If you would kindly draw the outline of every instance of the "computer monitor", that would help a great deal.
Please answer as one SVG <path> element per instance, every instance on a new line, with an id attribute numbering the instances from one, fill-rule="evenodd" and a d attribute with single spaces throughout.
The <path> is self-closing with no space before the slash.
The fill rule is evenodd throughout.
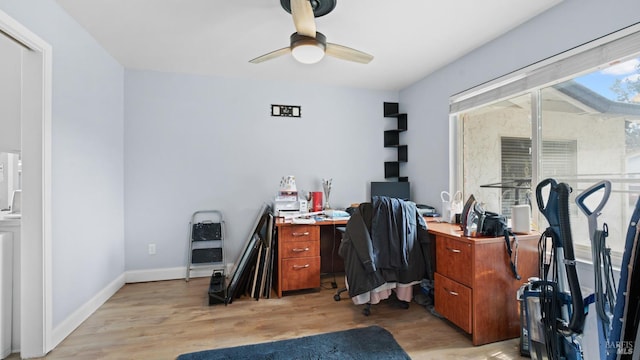
<path id="1" fill-rule="evenodd" d="M 370 187 L 371 197 L 378 196 L 385 196 L 394 198 L 398 198 L 406 201 L 410 200 L 410 182 L 371 182 Z"/>

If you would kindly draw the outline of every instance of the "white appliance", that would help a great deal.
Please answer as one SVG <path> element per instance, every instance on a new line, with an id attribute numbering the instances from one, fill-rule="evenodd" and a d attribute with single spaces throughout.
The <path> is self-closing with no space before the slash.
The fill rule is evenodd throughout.
<path id="1" fill-rule="evenodd" d="M 285 213 L 286 214 L 295 212 L 296 213 L 300 211 L 300 203 L 298 200 L 298 195 L 297 191 L 285 191 L 281 190 L 276 194 L 273 204 L 273 211 L 275 216 L 283 217 Z"/>
<path id="2" fill-rule="evenodd" d="M 21 219 L 21 190 L 15 190 L 12 195 L 11 208 L 9 211 L 2 211 L 0 214 L 0 220 L 5 219 Z"/>
<path id="3" fill-rule="evenodd" d="M 12 338 L 12 322 L 13 270 L 13 234 L 10 232 L 0 232 L 0 311 L 0 358 L 3 359 L 9 356 L 11 352 Z"/>
<path id="4" fill-rule="evenodd" d="M 512 217 L 511 222 L 512 231 L 517 234 L 528 234 L 531 230 L 531 210 L 529 205 L 514 205 L 511 209 L 512 213 Z"/>
<path id="5" fill-rule="evenodd" d="M 14 190 L 14 191 L 12 195 L 11 209 L 11 213 L 16 214 L 20 214 L 21 212 L 21 190 Z"/>

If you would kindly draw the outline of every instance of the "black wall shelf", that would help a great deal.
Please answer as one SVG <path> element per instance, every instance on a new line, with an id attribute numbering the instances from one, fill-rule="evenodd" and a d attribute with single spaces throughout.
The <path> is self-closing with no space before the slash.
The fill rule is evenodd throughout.
<path id="1" fill-rule="evenodd" d="M 397 119 L 397 125 L 395 129 L 385 130 L 384 133 L 384 147 L 389 147 L 396 148 L 397 152 L 397 161 L 388 161 L 384 163 L 385 174 L 385 178 L 396 178 L 400 181 L 408 181 L 408 177 L 404 177 L 400 176 L 400 163 L 406 163 L 408 160 L 408 146 L 400 143 L 400 133 L 407 131 L 407 113 L 399 113 L 399 103 L 391 102 L 384 102 L 384 117 L 395 118 Z"/>
<path id="2" fill-rule="evenodd" d="M 406 145 L 401 145 L 397 147 L 398 156 L 397 161 L 400 162 L 407 162 L 408 160 L 408 146 Z"/>
<path id="3" fill-rule="evenodd" d="M 384 116 L 387 117 L 393 117 L 399 114 L 399 103 L 395 102 L 384 102 Z"/>

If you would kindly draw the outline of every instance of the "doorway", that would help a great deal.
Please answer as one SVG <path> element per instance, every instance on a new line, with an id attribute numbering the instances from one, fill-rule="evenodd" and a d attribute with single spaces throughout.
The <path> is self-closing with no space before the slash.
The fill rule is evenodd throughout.
<path id="1" fill-rule="evenodd" d="M 0 9 L 0 35 L 13 41 L 21 46 L 21 75 L 20 112 L 22 176 L 22 215 L 20 248 L 20 353 L 22 358 L 37 357 L 42 356 L 51 350 L 52 316 L 51 260 L 52 256 L 51 245 L 51 105 L 52 79 L 52 51 L 51 46 Z"/>

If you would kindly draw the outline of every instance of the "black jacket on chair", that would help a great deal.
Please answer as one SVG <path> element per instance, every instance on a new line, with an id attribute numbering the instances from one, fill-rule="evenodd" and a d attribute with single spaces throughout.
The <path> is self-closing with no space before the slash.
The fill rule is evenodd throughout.
<path id="1" fill-rule="evenodd" d="M 353 297 L 373 290 L 387 283 L 394 282 L 402 284 L 408 284 L 421 281 L 426 275 L 427 267 L 426 261 L 423 251 L 423 245 L 428 241 L 427 224 L 418 212 L 414 203 L 386 197 L 373 197 L 373 203 L 363 203 L 357 209 L 346 224 L 346 230 L 339 249 L 340 256 L 344 259 L 345 267 L 345 273 L 349 287 L 349 296 Z"/>

